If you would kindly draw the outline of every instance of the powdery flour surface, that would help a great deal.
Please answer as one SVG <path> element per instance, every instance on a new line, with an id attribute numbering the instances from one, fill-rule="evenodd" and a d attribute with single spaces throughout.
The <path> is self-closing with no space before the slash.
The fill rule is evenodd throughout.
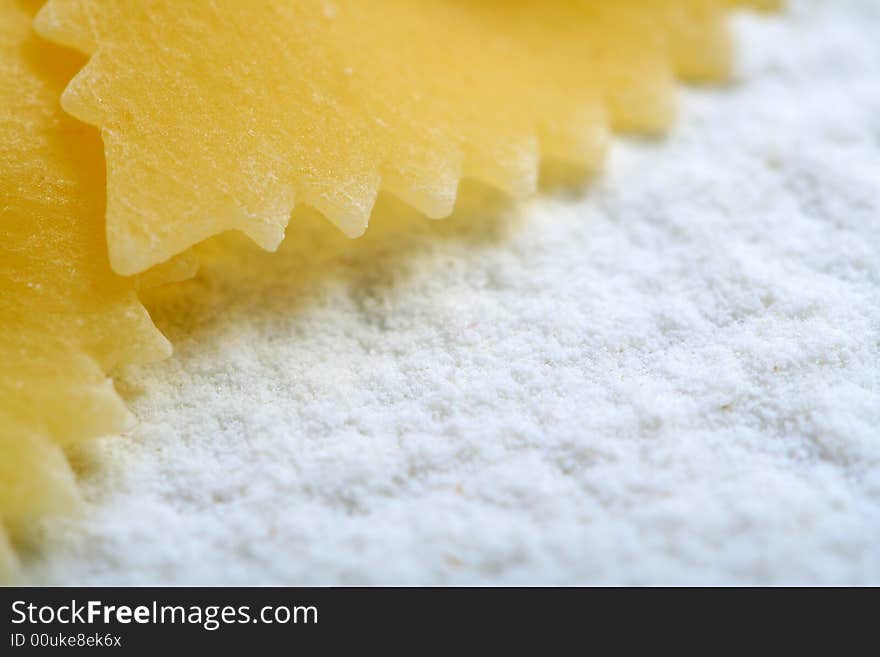
<path id="1" fill-rule="evenodd" d="M 739 78 L 731 88 L 691 90 L 684 95 L 682 120 L 670 138 L 658 143 L 616 143 L 607 171 L 585 191 L 550 191 L 523 209 L 479 205 L 444 223 L 426 222 L 387 201 L 365 239 L 349 242 L 312 215 L 297 216 L 281 253 L 269 256 L 239 242 L 214 246 L 200 278 L 150 302 L 152 311 L 177 348 L 172 361 L 123 371 L 117 382 L 141 422 L 129 437 L 102 440 L 76 456 L 87 501 L 80 516 L 48 521 L 24 555 L 26 580 L 45 583 L 289 583 L 500 583 L 800 583 L 880 583 L 880 38 L 880 6 L 873 0 L 796 1 L 785 18 L 738 17 L 736 27 L 742 48 Z"/>

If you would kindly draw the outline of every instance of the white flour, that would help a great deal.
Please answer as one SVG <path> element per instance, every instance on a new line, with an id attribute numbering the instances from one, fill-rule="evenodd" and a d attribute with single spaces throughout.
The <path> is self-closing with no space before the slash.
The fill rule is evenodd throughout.
<path id="1" fill-rule="evenodd" d="M 247 247 L 152 307 L 177 349 L 173 361 L 125 372 L 119 382 L 141 423 L 129 438 L 101 440 L 79 457 L 87 503 L 80 517 L 51 521 L 26 557 L 26 580 L 49 583 L 504 583 L 880 583 L 880 2 L 801 0 L 784 18 L 737 18 L 742 69 L 733 88 L 686 91 L 680 125 L 659 143 L 616 143 L 606 173 L 582 193 L 549 193 L 522 209 L 467 213 L 446 223 L 380 218 L 365 240 L 350 243 L 312 217 L 296 218 L 283 253 L 271 257 Z"/>

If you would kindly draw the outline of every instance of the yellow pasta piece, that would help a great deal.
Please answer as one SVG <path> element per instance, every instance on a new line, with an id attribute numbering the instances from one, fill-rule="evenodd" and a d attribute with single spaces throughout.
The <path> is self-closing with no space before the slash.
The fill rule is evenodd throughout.
<path id="1" fill-rule="evenodd" d="M 63 451 L 66 445 L 82 439 L 123 430 L 131 419 L 105 373 L 120 363 L 158 359 L 169 355 L 170 347 L 135 296 L 135 281 L 119 277 L 109 268 L 104 231 L 104 161 L 98 132 L 63 113 L 58 100 L 65 84 L 82 64 L 80 55 L 41 41 L 30 28 L 39 3 L 25 0 L 0 0 L 0 257 L 0 513 L 0 578 L 8 573 L 14 561 L 4 527 L 13 533 L 34 515 L 61 509 L 75 498 L 74 480 Z"/>
<path id="2" fill-rule="evenodd" d="M 762 11 L 775 11 L 780 9 L 785 6 L 787 0 L 728 0 L 728 4 L 734 7 L 742 7 L 754 9 Z"/>
<path id="3" fill-rule="evenodd" d="M 250 0 L 49 0 L 34 23 L 41 34 L 92 56 L 64 92 L 62 105 L 76 117 L 101 128 L 107 160 L 107 231 L 111 265 L 122 274 L 136 274 L 219 232 L 237 228 L 267 249 L 277 248 L 295 202 L 313 205 L 352 237 L 363 233 L 379 188 L 388 190 L 430 217 L 446 217 L 454 206 L 459 180 L 466 176 L 519 196 L 534 191 L 542 158 L 568 161 L 586 169 L 596 168 L 604 153 L 609 127 L 651 133 L 662 131 L 674 117 L 673 76 L 701 80 L 722 78 L 730 63 L 730 44 L 724 22 L 727 7 L 736 0 Z"/>

